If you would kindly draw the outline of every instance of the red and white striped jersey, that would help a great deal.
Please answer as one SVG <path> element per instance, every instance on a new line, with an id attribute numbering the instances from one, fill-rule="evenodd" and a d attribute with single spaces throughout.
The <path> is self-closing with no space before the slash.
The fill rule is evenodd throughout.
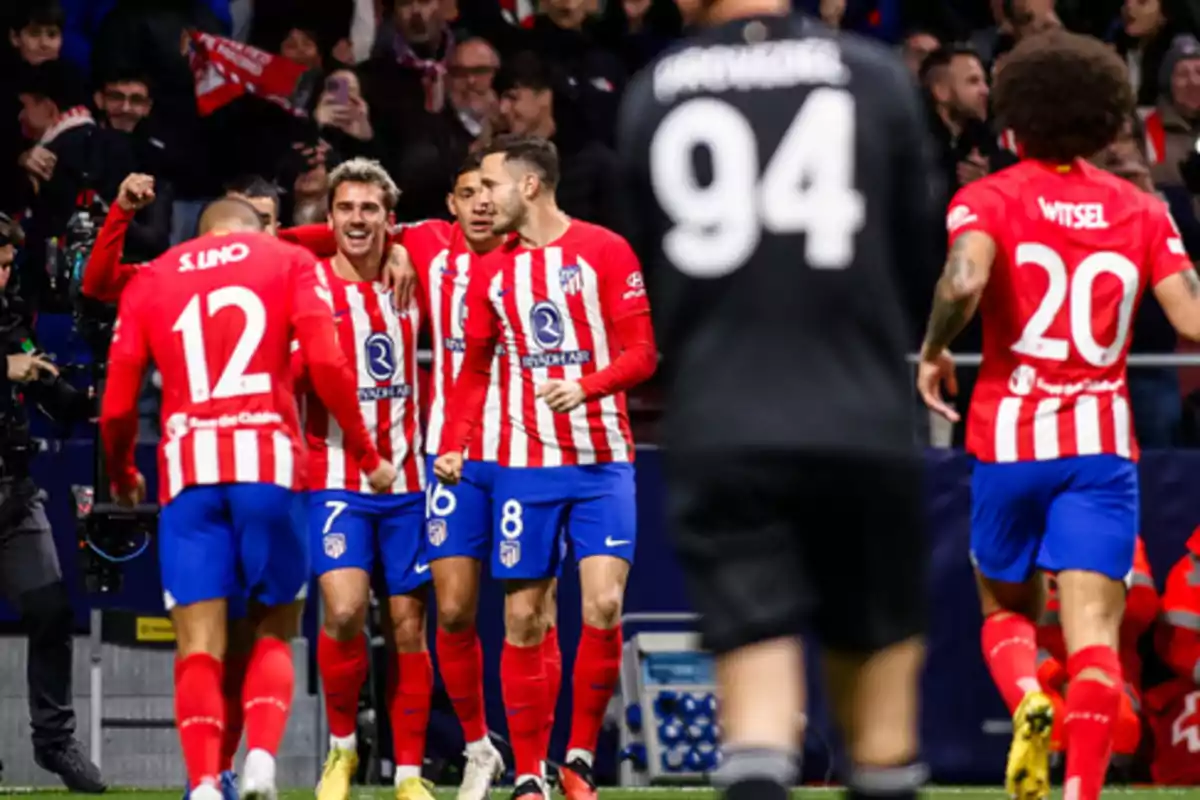
<path id="1" fill-rule="evenodd" d="M 624 392 L 585 402 L 568 414 L 555 413 L 534 395 L 538 387 L 549 379 L 577 381 L 608 367 L 619 354 L 613 323 L 629 316 L 650 311 L 639 264 L 629 244 L 614 232 L 574 219 L 565 234 L 549 246 L 529 251 L 512 241 L 484 260 L 485 269 L 477 269 L 469 285 L 465 334 L 472 339 L 497 339 L 505 350 L 500 362 L 500 399 L 505 412 L 501 424 L 498 463 L 513 467 L 576 465 L 632 461 L 634 452 Z"/>
<path id="2" fill-rule="evenodd" d="M 471 275 L 483 257 L 471 252 L 459 224 L 440 220 L 431 220 L 404 227 L 401 241 L 408 251 L 421 283 L 424 297 L 428 300 L 427 314 L 430 323 L 433 355 L 429 417 L 425 440 L 428 453 L 439 453 L 446 414 L 446 399 L 461 370 L 465 349 L 464 327 L 467 291 Z M 499 451 L 501 418 L 501 386 L 499 360 L 493 360 L 491 383 L 487 394 L 481 428 L 466 454 L 468 458 L 495 462 Z"/>
<path id="3" fill-rule="evenodd" d="M 398 474 L 390 492 L 397 494 L 424 490 L 424 466 L 417 391 L 417 336 L 420 325 L 420 308 L 415 299 L 404 312 L 396 310 L 391 292 L 378 282 L 354 282 L 339 278 L 327 261 L 319 265 L 328 282 L 339 343 L 357 377 L 358 396 L 363 418 L 382 458 L 392 461 Z M 343 431 L 310 387 L 303 396 L 303 421 L 308 450 L 308 486 L 310 490 L 332 489 L 370 493 L 368 480 L 344 444 Z"/>
<path id="4" fill-rule="evenodd" d="M 1169 276 L 1192 267 L 1164 204 L 1123 180 L 1082 161 L 1061 167 L 1029 160 L 965 186 L 952 201 L 946 222 L 952 240 L 969 231 L 984 231 L 996 242 L 996 257 L 980 307 L 983 326 L 983 358 L 968 417 L 967 449 L 985 462 L 1015 462 L 1107 453 L 1136 459 L 1137 447 L 1132 429 L 1126 382 L 1126 364 L 1132 319 L 1143 291 Z"/>
<path id="5" fill-rule="evenodd" d="M 162 436 L 159 461 L 160 499 L 165 504 L 189 486 L 229 483 L 269 483 L 292 489 L 304 488 L 303 453 L 290 365 L 289 344 L 296 332 L 296 320 L 305 315 L 329 316 L 328 307 L 322 302 L 313 258 L 303 250 L 256 232 L 202 237 L 171 249 L 142 270 L 125 292 L 109 357 L 112 364 L 134 365 L 138 376 L 151 359 L 162 374 Z M 109 393 L 120 389 L 110 384 Z"/>

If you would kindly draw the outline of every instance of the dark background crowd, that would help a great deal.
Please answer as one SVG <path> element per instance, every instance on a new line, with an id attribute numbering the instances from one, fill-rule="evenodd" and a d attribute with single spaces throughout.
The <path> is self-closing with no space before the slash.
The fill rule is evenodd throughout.
<path id="1" fill-rule="evenodd" d="M 326 174 L 343 159 L 363 155 L 380 160 L 402 188 L 398 222 L 446 216 L 445 193 L 461 159 L 502 131 L 539 135 L 555 141 L 563 162 L 560 203 L 568 214 L 620 230 L 622 212 L 612 134 L 621 93 L 630 76 L 680 37 L 684 27 L 673 0 L 8 0 L 0 10 L 8 46 L 0 45 L 0 210 L 19 222 L 26 235 L 11 279 L 0 266 L 0 285 L 19 292 L 42 313 L 65 310 L 55 299 L 56 254 L 68 247 L 73 215 L 94 197 L 111 204 L 121 180 L 134 171 L 155 176 L 157 200 L 139 213 L 126 241 L 125 260 L 147 260 L 194 233 L 199 209 L 229 186 L 257 174 L 281 187 L 283 226 L 324 220 Z M 1107 40 L 1125 56 L 1142 108 L 1130 137 L 1145 148 L 1154 186 L 1169 203 L 1193 255 L 1200 255 L 1200 210 L 1188 185 L 1200 184 L 1200 158 L 1194 157 L 1200 121 L 1200 0 L 796 0 L 796 5 L 831 25 L 878 38 L 896 47 L 924 89 L 940 175 L 930 176 L 948 196 L 957 188 L 1014 162 L 1016 144 L 989 119 L 989 86 L 994 72 L 1020 37 L 1064 25 Z M 1161 367 L 1132 369 L 1131 386 L 1137 433 L 1145 446 L 1158 447 L 1200 442 L 1200 370 Z M 239 77 L 206 69 L 198 31 L 261 49 L 264 84 L 279 73 L 304 75 L 272 102 L 252 91 L 226 91 Z M 1135 325 L 1134 353 L 1174 353 L 1177 339 L 1150 298 Z M 914 297 L 929 296 L 938 265 L 913 265 Z M 958 353 L 979 351 L 977 324 L 957 343 Z M 913 308 L 915 347 L 925 309 Z M 968 398 L 972 375 L 964 371 L 960 403 Z"/>

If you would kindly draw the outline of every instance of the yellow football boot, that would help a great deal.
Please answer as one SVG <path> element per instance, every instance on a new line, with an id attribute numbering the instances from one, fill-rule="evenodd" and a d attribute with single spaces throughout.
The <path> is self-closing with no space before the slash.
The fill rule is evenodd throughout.
<path id="1" fill-rule="evenodd" d="M 1049 697 L 1040 691 L 1026 693 L 1013 716 L 1013 737 L 1007 761 L 1005 787 L 1009 796 L 1015 800 L 1041 800 L 1047 797 L 1050 791 L 1049 758 L 1054 716 L 1053 704 Z"/>
<path id="2" fill-rule="evenodd" d="M 337 748 L 331 748 L 327 757 L 320 781 L 316 789 L 316 800 L 348 800 L 350 793 L 350 787 L 358 766 L 358 760 L 357 753 L 348 750 Z"/>
<path id="3" fill-rule="evenodd" d="M 419 777 L 414 777 L 403 780 L 395 789 L 395 800 L 436 800 L 431 790 L 433 786 L 432 782 Z"/>

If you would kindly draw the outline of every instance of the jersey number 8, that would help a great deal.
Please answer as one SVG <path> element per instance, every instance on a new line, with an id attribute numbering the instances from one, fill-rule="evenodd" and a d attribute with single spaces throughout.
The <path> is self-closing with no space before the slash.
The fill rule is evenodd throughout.
<path id="1" fill-rule="evenodd" d="M 1136 265 L 1126 257 L 1113 252 L 1096 252 L 1084 258 L 1070 276 L 1063 258 L 1054 250 L 1042 244 L 1025 243 L 1017 246 L 1016 263 L 1018 267 L 1037 266 L 1047 273 L 1048 282 L 1045 294 L 1023 329 L 1020 339 L 1012 345 L 1012 350 L 1023 355 L 1054 361 L 1067 361 L 1072 347 L 1085 362 L 1096 367 L 1106 367 L 1115 363 L 1123 351 L 1128 337 L 1134 304 L 1140 281 L 1140 274 Z M 1121 283 L 1121 295 L 1117 311 L 1117 329 L 1113 340 L 1106 348 L 1096 341 L 1093 323 L 1093 290 L 1096 279 L 1103 274 L 1114 276 Z M 1064 301 L 1068 303 L 1070 340 L 1052 338 L 1045 335 L 1063 307 Z"/>
<path id="2" fill-rule="evenodd" d="M 854 258 L 854 238 L 864 225 L 865 200 L 854 187 L 855 151 L 855 99 L 847 90 L 817 87 L 806 99 L 763 169 L 757 136 L 748 118 L 732 104 L 716 98 L 698 98 L 686 101 L 667 114 L 653 135 L 650 147 L 651 184 L 659 205 L 674 224 L 663 239 L 663 254 L 682 272 L 693 278 L 719 278 L 740 269 L 756 250 L 764 232 L 778 235 L 805 234 L 804 260 L 811 268 L 836 270 L 848 267 Z M 695 149 L 708 150 L 713 180 L 701 186 L 694 165 Z"/>

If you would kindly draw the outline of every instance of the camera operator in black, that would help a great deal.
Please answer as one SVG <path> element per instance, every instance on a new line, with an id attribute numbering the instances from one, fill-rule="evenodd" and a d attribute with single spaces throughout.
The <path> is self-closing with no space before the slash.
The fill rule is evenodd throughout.
<path id="1" fill-rule="evenodd" d="M 35 763 L 60 777 L 68 788 L 76 792 L 102 793 L 106 788 L 97 767 L 88 758 L 74 736 L 76 719 L 72 703 L 73 616 L 52 533 L 43 505 L 46 496 L 33 482 L 28 469 L 36 448 L 30 437 L 27 407 L 32 404 L 53 420 L 67 423 L 93 416 L 93 402 L 61 378 L 53 363 L 37 352 L 25 306 L 7 289 L 21 229 L 10 219 L 0 214 L 0 343 L 6 355 L 6 369 L 0 377 L 0 586 L 19 614 L 29 640 L 27 674 Z"/>

